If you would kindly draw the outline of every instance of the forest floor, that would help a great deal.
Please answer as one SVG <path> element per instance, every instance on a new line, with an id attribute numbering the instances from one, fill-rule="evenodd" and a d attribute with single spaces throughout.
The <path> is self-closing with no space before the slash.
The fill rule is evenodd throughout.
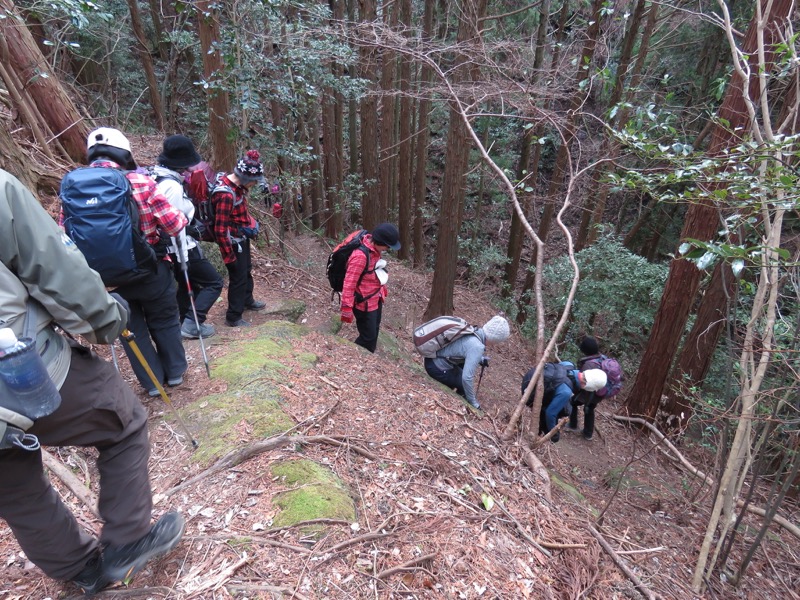
<path id="1" fill-rule="evenodd" d="M 281 252 L 273 228 L 269 247 L 262 241 L 254 257 L 255 297 L 266 301 L 301 300 L 307 307 L 299 322 L 311 332 L 292 341 L 295 351 L 318 357 L 312 369 L 288 361 L 285 385 L 280 385 L 281 405 L 297 422 L 295 433 L 347 440 L 342 446 L 313 442 L 257 453 L 238 465 L 210 475 L 166 497 L 164 493 L 206 469 L 193 461 L 190 445 L 161 399 L 139 394 L 150 413 L 152 447 L 151 472 L 157 515 L 174 508 L 188 517 L 184 541 L 168 556 L 150 564 L 130 585 L 103 592 L 99 597 L 186 598 L 637 598 L 639 593 L 587 530 L 593 524 L 652 593 L 663 598 L 696 598 L 689 585 L 710 510 L 711 489 L 679 468 L 661 452 L 653 438 L 612 419 L 626 396 L 600 405 L 595 438 L 590 441 L 570 432 L 534 451 L 552 477 L 552 498 L 548 500 L 542 481 L 524 464 L 528 410 L 521 429 L 511 442 L 500 439 L 519 396 L 520 380 L 531 364 L 531 349 L 515 330 L 507 343 L 491 348 L 491 361 L 478 391 L 484 412 L 477 414 L 426 376 L 410 343 L 410 333 L 425 309 L 431 278 L 390 258 L 390 295 L 385 306 L 381 342 L 375 356 L 341 340 L 355 338 L 354 325 L 329 333 L 339 316 L 323 274 L 328 249 L 316 237 L 287 235 Z M 273 461 L 301 456 L 329 466 L 346 484 L 357 507 L 357 523 L 330 522 L 322 538 L 300 528 L 271 528 L 276 509 L 270 498 L 283 487 L 269 471 Z M 797 539 L 773 525 L 739 589 L 713 580 L 704 598 L 798 598 L 800 562 Z M 0 522 L 0 598 L 66 598 L 75 595 L 75 587 L 48 579 L 24 557 L 5 524 Z M 241 341 L 258 337 L 264 314 L 247 313 L 255 328 L 230 329 L 224 326 L 225 292 L 209 316 L 219 333 L 206 342 L 211 367 Z M 169 390 L 173 404 L 182 408 L 225 385 L 206 376 L 198 342 L 185 342 L 191 366 L 184 385 Z M 487 292 L 457 287 L 454 313 L 480 325 L 495 314 Z M 61 449 L 57 455 L 96 491 L 92 450 Z M 53 478 L 82 525 L 96 532 L 101 524 L 86 506 Z M 715 456 L 700 445 L 685 442 L 680 449 L 693 464 L 710 471 Z M 731 555 L 738 561 L 760 522 L 747 516 Z M 252 424 L 243 418 L 231 450 L 253 443 Z M 797 524 L 799 506 L 786 504 L 782 514 Z M 122 373 L 139 390 L 125 366 Z M 602 512 L 602 528 L 594 523 Z"/>

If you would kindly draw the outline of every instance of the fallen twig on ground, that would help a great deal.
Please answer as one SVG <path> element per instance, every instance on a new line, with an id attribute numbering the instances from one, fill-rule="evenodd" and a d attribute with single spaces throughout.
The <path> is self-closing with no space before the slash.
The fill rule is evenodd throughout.
<path id="1" fill-rule="evenodd" d="M 417 570 L 419 564 L 430 561 L 436 558 L 437 554 L 432 553 L 430 554 L 424 555 L 405 562 L 395 567 L 384 570 L 375 575 L 375 579 L 383 579 L 400 572 L 412 570 Z"/>
<path id="2" fill-rule="evenodd" d="M 69 469 L 64 466 L 62 462 L 46 450 L 42 449 L 42 460 L 46 467 L 61 480 L 78 499 L 82 501 L 93 514 L 99 519 L 100 517 L 97 498 L 88 487 L 75 476 Z"/>
<path id="3" fill-rule="evenodd" d="M 630 569 L 624 561 L 613 549 L 610 545 L 603 537 L 593 526 L 589 525 L 588 530 L 595 538 L 603 549 L 607 552 L 614 562 L 620 569 L 630 580 L 641 594 L 649 600 L 656 600 L 657 596 L 645 586 L 637 576 Z"/>

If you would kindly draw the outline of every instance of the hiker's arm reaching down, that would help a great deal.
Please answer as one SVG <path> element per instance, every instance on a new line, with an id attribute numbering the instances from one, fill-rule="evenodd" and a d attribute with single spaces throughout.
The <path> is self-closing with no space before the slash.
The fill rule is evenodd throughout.
<path id="1" fill-rule="evenodd" d="M 464 389 L 464 393 L 466 400 L 472 404 L 477 402 L 475 390 L 475 375 L 481 362 L 485 348 L 484 344 L 475 336 L 468 336 L 456 341 L 461 341 L 465 346 L 465 357 L 462 376 L 462 382 Z"/>
<path id="2" fill-rule="evenodd" d="M 12 271 L 34 299 L 38 301 L 59 325 L 72 334 L 82 335 L 91 343 L 107 343 L 116 339 L 126 324 L 127 316 L 122 308 L 108 295 L 98 274 L 88 267 L 84 256 L 41 206 L 37 199 L 14 177 L 0 170 L 0 261 Z M 21 304 L 20 313 L 24 312 L 24 298 L 16 298 Z"/>
<path id="3" fill-rule="evenodd" d="M 363 273 L 367 266 L 367 257 L 362 251 L 353 251 L 348 259 L 346 272 L 341 295 L 341 313 L 343 322 L 352 322 L 353 318 L 353 309 L 355 305 L 355 295 L 357 287 Z"/>

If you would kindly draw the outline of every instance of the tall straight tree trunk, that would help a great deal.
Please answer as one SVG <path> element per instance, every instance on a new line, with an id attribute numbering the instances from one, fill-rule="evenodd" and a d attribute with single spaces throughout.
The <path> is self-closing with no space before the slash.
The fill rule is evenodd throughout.
<path id="1" fill-rule="evenodd" d="M 336 90 L 329 86 L 325 90 L 322 97 L 322 127 L 323 145 L 326 217 L 325 230 L 326 237 L 337 240 L 342 230 L 343 216 L 343 159 L 342 104 L 343 98 Z M 334 21 L 342 21 L 344 16 L 342 0 L 329 0 L 329 6 Z M 334 78 L 338 79 L 342 76 L 343 70 L 340 64 L 333 60 L 330 65 L 331 73 Z"/>
<path id="2" fill-rule="evenodd" d="M 131 18 L 131 24 L 136 42 L 137 51 L 141 61 L 147 83 L 150 100 L 157 127 L 162 131 L 164 130 L 164 113 L 158 84 L 152 59 L 142 24 L 140 13 L 137 0 L 127 0 L 128 5 Z"/>
<path id="3" fill-rule="evenodd" d="M 89 129 L 72 100 L 50 68 L 25 23 L 10 0 L 0 0 L 0 36 L 5 43 L 3 62 L 8 70 L 13 70 L 23 85 L 23 92 L 31 99 L 48 130 L 51 138 L 57 138 L 70 159 L 76 162 L 84 162 L 86 157 L 86 139 Z"/>
<path id="4" fill-rule="evenodd" d="M 231 121 L 229 112 L 229 97 L 227 92 L 210 86 L 207 90 L 207 100 L 209 116 L 209 132 L 213 150 L 213 162 L 215 168 L 228 171 L 232 170 L 236 162 L 235 146 L 228 141 L 228 134 L 231 129 Z M 223 67 L 222 57 L 214 43 L 219 41 L 219 20 L 215 4 L 208 0 L 198 0 L 195 5 L 197 10 L 198 28 L 202 55 L 203 69 L 203 74 L 206 81 L 212 83 L 222 71 Z"/>
<path id="5" fill-rule="evenodd" d="M 349 174 L 353 176 L 359 172 L 359 162 L 358 125 L 358 104 L 352 94 L 348 102 L 348 118 Z M 349 23 L 355 23 L 355 7 L 357 0 L 346 0 L 347 19 Z M 353 76 L 357 73 L 357 65 L 351 63 L 348 68 L 350 74 Z"/>
<path id="6" fill-rule="evenodd" d="M 518 274 L 523 244 L 525 238 L 522 223 L 516 211 L 512 210 L 511 221 L 506 256 L 507 256 L 501 293 L 504 298 L 509 298 L 513 296 Z M 536 50 L 532 67 L 533 76 L 531 82 L 532 86 L 538 79 L 538 74 L 543 64 L 547 30 L 549 22 L 550 0 L 543 0 L 540 10 L 539 23 L 537 30 Z M 517 181 L 526 181 L 527 186 L 533 188 L 535 193 L 536 181 L 532 178 L 525 178 L 531 162 L 531 143 L 534 138 L 535 128 L 530 126 L 522 130 L 520 137 L 521 148 L 515 174 Z M 530 198 L 530 194 L 520 190 L 519 194 L 521 198 Z M 526 207 L 531 202 L 523 202 Z"/>
<path id="7" fill-rule="evenodd" d="M 453 296 L 458 255 L 458 245 L 464 202 L 466 175 L 471 144 L 467 128 L 458 109 L 454 106 L 450 111 L 444 174 L 442 185 L 442 195 L 438 223 L 436 261 L 429 302 L 425 312 L 425 319 L 453 312 Z M 460 5 L 457 40 L 458 46 L 477 45 L 481 42 L 481 33 L 478 26 L 486 11 L 487 0 L 464 0 Z M 456 67 L 453 71 L 453 80 L 456 84 L 466 79 L 472 69 L 473 82 L 480 77 L 471 66 L 467 57 L 459 53 L 456 57 Z"/>
<path id="8" fill-rule="evenodd" d="M 380 223 L 382 217 L 381 208 L 381 201 L 379 197 L 378 128 L 378 104 L 375 92 L 376 72 L 376 53 L 374 49 L 365 45 L 360 49 L 360 77 L 368 82 L 368 88 L 361 102 L 361 143 L 362 183 L 364 187 L 364 194 L 362 198 L 362 224 L 364 228 L 371 230 Z M 377 16 L 375 0 L 360 0 L 360 19 L 362 23 L 371 24 L 375 22 Z"/>
<path id="9" fill-rule="evenodd" d="M 390 208 L 396 204 L 396 190 L 392 184 L 395 171 L 396 157 L 397 150 L 395 145 L 396 100 L 394 91 L 397 63 L 395 53 L 386 46 L 381 51 L 381 66 L 380 89 L 381 93 L 380 108 L 379 197 L 377 218 L 379 222 L 384 221 L 388 218 Z M 383 23 L 389 30 L 396 30 L 398 19 L 398 11 L 394 0 L 383 0 Z"/>
<path id="10" fill-rule="evenodd" d="M 702 277 L 702 272 L 690 261 L 677 259 L 671 261 L 669 274 L 646 348 L 629 398 L 628 413 L 651 419 L 656 417 L 667 429 L 681 425 L 681 415 L 672 413 L 675 407 L 663 406 L 662 396 L 666 381 Z M 758 29 L 754 15 L 742 45 L 742 52 L 750 57 L 752 75 L 750 82 L 742 81 L 737 73 L 733 74 L 718 114 L 719 118 L 712 134 L 708 155 L 714 157 L 719 155 L 727 148 L 739 142 L 741 133 L 749 131 L 750 123 L 744 100 L 743 86 L 748 84 L 750 98 L 759 98 L 759 58 L 756 53 Z M 718 208 L 706 198 L 689 206 L 680 239 L 710 240 L 714 238 L 719 225 Z M 764 4 L 771 3 L 770 22 L 774 24 L 785 18 L 792 4 L 791 0 L 760 0 Z M 767 69 L 771 71 L 774 52 L 773 45 L 778 42 L 775 27 L 767 27 L 764 33 L 767 52 L 765 63 Z M 724 128 L 719 122 L 728 123 Z"/>
<path id="11" fill-rule="evenodd" d="M 575 246 L 577 252 L 596 241 L 596 229 L 589 229 L 593 225 L 599 225 L 603 215 L 609 191 L 609 186 L 605 179 L 610 163 L 601 163 L 595 167 L 592 180 L 594 190 L 586 195 L 580 224 Z M 645 9 L 646 0 L 638 0 L 636 5 L 622 44 L 614 87 L 609 102 L 609 107 L 614 107 L 622 97 L 634 46 Z M 650 13 L 638 52 L 639 59 L 635 65 L 643 65 L 647 54 L 650 36 L 655 26 L 656 4 L 650 4 Z M 599 156 L 614 158 L 619 154 L 619 146 L 609 135 L 605 133 Z M 612 119 L 609 126 L 614 127 L 616 123 L 623 123 L 622 118 Z"/>
<path id="12" fill-rule="evenodd" d="M 400 258 L 406 260 L 412 255 L 410 251 L 413 228 L 412 218 L 413 202 L 411 190 L 412 140 L 411 130 L 412 112 L 412 100 L 409 95 L 411 87 L 411 63 L 407 56 L 401 55 L 399 59 L 399 77 L 398 88 L 400 92 L 400 101 L 398 139 L 398 166 L 397 171 L 398 177 L 398 225 L 400 234 L 401 246 L 399 253 Z M 398 21 L 406 37 L 410 37 L 411 13 L 411 0 L 399 0 L 398 10 Z"/>
<path id="13" fill-rule="evenodd" d="M 428 146 L 430 138 L 429 124 L 430 120 L 431 102 L 428 96 L 429 92 L 428 88 L 433 78 L 432 70 L 427 64 L 423 64 L 420 70 L 418 87 L 420 94 L 417 110 L 418 115 L 415 136 L 415 147 L 414 198 L 414 267 L 423 266 L 425 257 L 424 238 L 424 208 L 427 196 L 427 166 Z M 434 2 L 426 2 L 423 17 L 422 36 L 425 41 L 430 40 L 432 35 L 435 7 Z"/>

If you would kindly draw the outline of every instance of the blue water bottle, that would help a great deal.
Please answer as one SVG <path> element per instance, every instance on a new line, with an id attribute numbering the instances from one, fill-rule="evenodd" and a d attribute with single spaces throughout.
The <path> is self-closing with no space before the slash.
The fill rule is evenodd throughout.
<path id="1" fill-rule="evenodd" d="M 35 341 L 27 338 L 17 339 L 11 328 L 2 328 L 0 332 L 0 377 L 5 387 L 5 393 L 1 392 L 0 405 L 32 420 L 51 414 L 60 406 L 61 398 L 40 356 L 36 350 Z"/>

